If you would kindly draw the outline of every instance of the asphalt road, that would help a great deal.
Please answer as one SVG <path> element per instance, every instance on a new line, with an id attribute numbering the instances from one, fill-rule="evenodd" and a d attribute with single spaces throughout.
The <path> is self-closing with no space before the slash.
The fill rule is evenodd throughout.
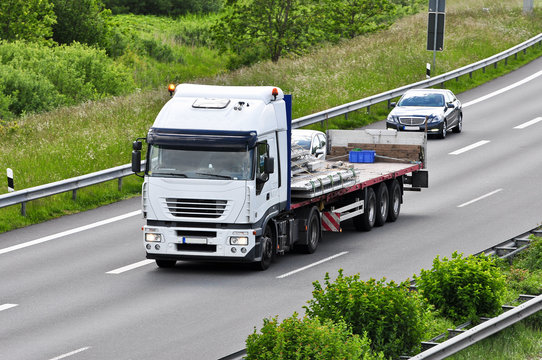
<path id="1" fill-rule="evenodd" d="M 277 315 L 281 318 L 289 316 L 295 311 L 303 313 L 303 306 L 311 296 L 313 280 L 322 280 L 326 272 L 335 275 L 340 267 L 347 274 L 359 273 L 363 279 L 384 277 L 398 281 L 406 280 L 422 268 L 429 268 L 435 255 L 448 256 L 455 250 L 466 254 L 475 253 L 539 225 L 542 219 L 542 121 L 528 123 L 542 117 L 542 75 L 520 85 L 518 82 L 542 71 L 542 58 L 512 73 L 459 96 L 465 106 L 463 133 L 450 135 L 446 140 L 431 139 L 428 146 L 429 188 L 419 193 L 407 193 L 398 222 L 360 234 L 347 226 L 342 234 L 326 234 L 316 253 L 311 255 L 291 254 L 281 257 L 266 272 L 257 272 L 243 266 L 184 262 L 169 270 L 159 269 L 152 263 L 144 261 L 141 228 L 143 221 L 138 213 L 140 202 L 134 199 L 0 235 L 0 359 L 216 359 L 244 348 L 244 340 L 256 327 L 260 328 L 263 318 Z M 482 101 L 476 101 L 489 94 L 493 95 Z M 383 129 L 384 123 L 372 125 Z"/>

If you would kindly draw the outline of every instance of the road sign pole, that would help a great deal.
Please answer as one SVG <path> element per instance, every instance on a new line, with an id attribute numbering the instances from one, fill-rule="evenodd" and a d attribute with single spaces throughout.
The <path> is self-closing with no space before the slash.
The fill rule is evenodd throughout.
<path id="1" fill-rule="evenodd" d="M 434 74 L 436 74 L 435 70 L 437 42 L 438 19 L 439 1 L 439 0 L 436 0 L 435 15 L 434 33 L 433 46 L 433 62 L 432 67 Z"/>

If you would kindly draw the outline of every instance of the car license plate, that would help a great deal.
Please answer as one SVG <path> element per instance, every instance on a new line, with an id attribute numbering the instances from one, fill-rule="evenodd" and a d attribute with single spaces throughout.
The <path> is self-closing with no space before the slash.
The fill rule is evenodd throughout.
<path id="1" fill-rule="evenodd" d="M 182 243 L 185 244 L 207 244 L 207 238 L 196 238 L 182 237 Z"/>
<path id="2" fill-rule="evenodd" d="M 407 131 L 418 131 L 420 129 L 419 126 L 404 126 L 404 130 Z"/>

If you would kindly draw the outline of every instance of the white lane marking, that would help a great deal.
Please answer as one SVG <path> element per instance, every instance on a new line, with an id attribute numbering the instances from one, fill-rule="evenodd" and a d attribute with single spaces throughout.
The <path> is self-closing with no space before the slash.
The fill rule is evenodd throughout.
<path id="1" fill-rule="evenodd" d="M 461 208 L 469 205 L 486 198 L 498 193 L 499 191 L 500 193 L 503 189 L 501 188 L 481 196 L 477 198 L 462 204 L 457 206 L 459 208 Z"/>
<path id="2" fill-rule="evenodd" d="M 276 277 L 277 279 L 281 279 L 289 276 L 294 274 L 308 269 L 323 263 L 334 259 L 343 255 L 348 254 L 348 252 L 346 251 L 340 253 L 321 260 L 312 264 L 306 266 L 293 271 L 287 273 Z"/>
<path id="3" fill-rule="evenodd" d="M 486 95 L 474 100 L 463 104 L 463 108 L 473 105 L 477 103 L 488 99 L 498 95 L 515 88 L 524 84 L 532 80 L 533 80 L 542 75 L 542 71 L 540 71 L 526 78 L 508 86 L 494 92 Z"/>
<path id="4" fill-rule="evenodd" d="M 101 226 L 118 221 L 141 214 L 141 209 L 136 211 L 132 212 L 101 221 L 62 232 L 34 240 L 24 243 L 1 249 L 0 250 L 0 255 L 28 247 L 46 242 L 62 237 L 70 235 L 84 231 Z"/>
<path id="5" fill-rule="evenodd" d="M 147 259 L 136 263 L 119 268 L 108 272 L 105 274 L 120 274 L 137 268 L 150 264 L 154 262 L 154 260 Z"/>
<path id="6" fill-rule="evenodd" d="M 19 305 L 17 304 L 2 304 L 4 305 L 0 305 L 0 311 L 9 310 L 7 309 L 13 308 Z"/>
<path id="7" fill-rule="evenodd" d="M 473 144 L 457 150 L 453 152 L 449 153 L 449 155 L 458 155 L 460 154 L 476 148 L 484 145 L 490 142 L 489 140 L 483 140 Z"/>
<path id="8" fill-rule="evenodd" d="M 524 123 L 513 128 L 516 129 L 523 129 L 527 127 L 535 124 L 541 121 L 542 121 L 542 117 L 538 117 L 534 119 Z"/>
<path id="9" fill-rule="evenodd" d="M 63 359 L 90 349 L 90 347 L 85 347 L 78 349 L 62 355 L 55 357 L 49 360 L 58 360 Z"/>

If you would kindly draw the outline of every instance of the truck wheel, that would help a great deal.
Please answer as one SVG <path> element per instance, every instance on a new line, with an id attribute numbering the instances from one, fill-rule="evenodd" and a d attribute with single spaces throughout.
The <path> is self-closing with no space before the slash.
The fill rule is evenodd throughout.
<path id="1" fill-rule="evenodd" d="M 272 260 L 274 256 L 273 236 L 273 232 L 270 225 L 268 224 L 265 229 L 264 233 L 260 239 L 260 243 L 262 251 L 261 255 L 261 259 L 254 264 L 256 269 L 262 271 L 267 269 L 270 267 Z"/>
<path id="2" fill-rule="evenodd" d="M 399 216 L 401 204 L 401 189 L 398 181 L 395 178 L 389 185 L 389 190 L 388 188 L 389 196 L 389 208 L 387 220 L 389 222 L 395 222 Z"/>
<path id="3" fill-rule="evenodd" d="M 175 260 L 166 260 L 156 259 L 155 261 L 158 267 L 163 268 L 171 268 L 175 266 L 176 262 Z"/>
<path id="4" fill-rule="evenodd" d="M 375 226 L 383 226 L 387 220 L 389 207 L 389 194 L 388 189 L 385 183 L 380 183 L 376 193 L 376 213 Z"/>
<path id="5" fill-rule="evenodd" d="M 364 213 L 360 215 L 353 218 L 355 228 L 359 231 L 370 231 L 373 227 L 375 223 L 376 217 L 376 196 L 373 189 L 369 187 L 366 191 L 367 191 L 367 198 L 364 208 Z"/>
<path id="6" fill-rule="evenodd" d="M 311 210 L 307 219 L 307 243 L 300 246 L 301 251 L 308 254 L 314 253 L 319 243 L 321 236 L 321 222 L 318 209 L 314 206 Z"/>

